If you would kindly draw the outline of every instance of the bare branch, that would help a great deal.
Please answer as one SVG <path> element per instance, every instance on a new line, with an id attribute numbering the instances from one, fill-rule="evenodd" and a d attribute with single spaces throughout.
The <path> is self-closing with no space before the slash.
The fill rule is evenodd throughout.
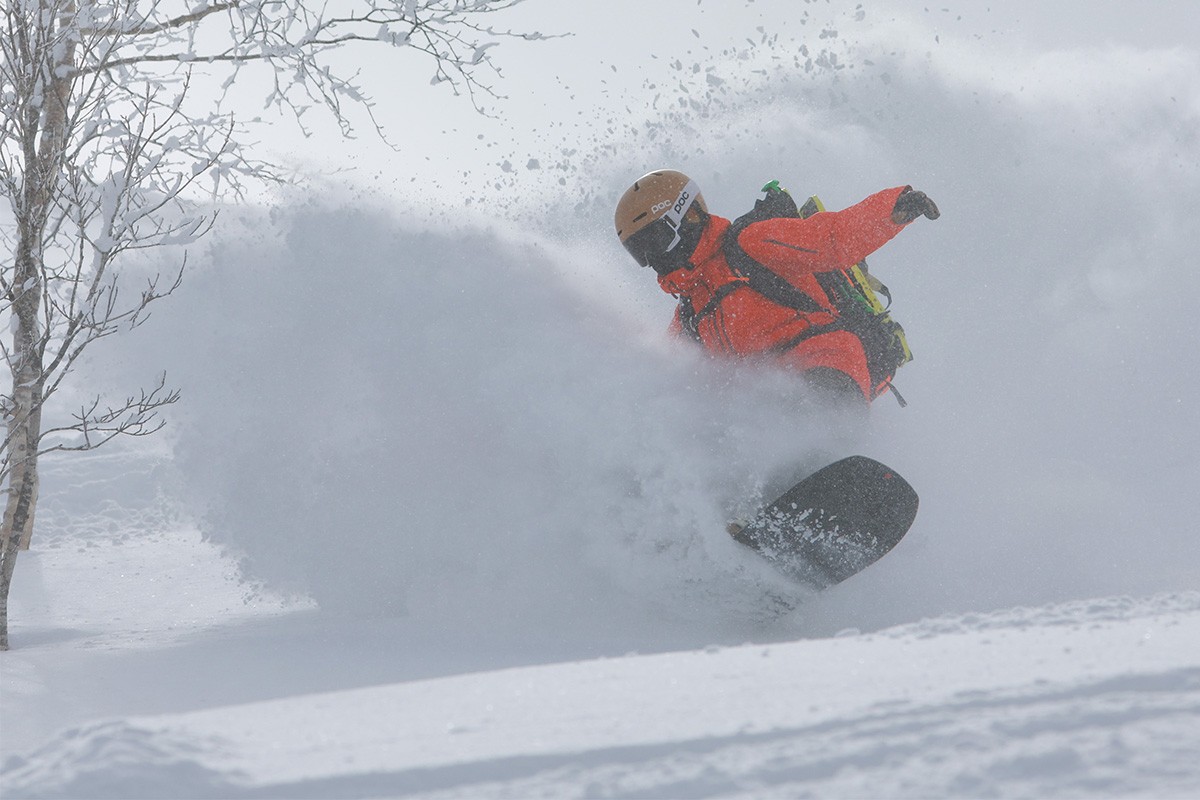
<path id="1" fill-rule="evenodd" d="M 121 405 L 102 407 L 101 397 L 97 397 L 90 403 L 72 414 L 73 423 L 50 428 L 43 432 L 41 440 L 60 440 L 39 449 L 39 454 L 68 451 L 79 452 L 96 449 L 120 436 L 142 437 L 152 435 L 163 428 L 165 421 L 158 415 L 161 409 L 178 401 L 181 397 L 179 390 L 166 390 L 166 377 L 164 372 L 154 387 L 148 391 L 142 389 L 137 396 L 128 396 Z M 64 434 L 73 434 L 70 440 L 63 440 Z"/>

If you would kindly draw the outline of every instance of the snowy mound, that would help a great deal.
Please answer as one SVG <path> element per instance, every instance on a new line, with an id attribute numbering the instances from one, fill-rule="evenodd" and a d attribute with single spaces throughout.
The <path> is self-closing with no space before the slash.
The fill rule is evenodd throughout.
<path id="1" fill-rule="evenodd" d="M 3 767 L 4 796 L 36 798 L 338 797 L 623 796 L 874 796 L 1070 795 L 1181 796 L 1200 782 L 1199 746 L 1200 676 L 1194 645 L 1200 635 L 1200 592 L 1137 599 L 1123 598 L 933 620 L 865 635 L 525 668 L 306 696 L 184 714 L 97 723 L 66 732 L 28 756 L 10 758 Z"/>

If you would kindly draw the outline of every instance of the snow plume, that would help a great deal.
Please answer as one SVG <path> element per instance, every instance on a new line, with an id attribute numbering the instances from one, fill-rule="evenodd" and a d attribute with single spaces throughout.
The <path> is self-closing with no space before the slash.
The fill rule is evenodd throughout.
<path id="1" fill-rule="evenodd" d="M 898 25 L 864 35 L 842 71 L 812 78 L 772 73 L 713 118 L 679 112 L 706 152 L 670 163 L 698 179 L 712 210 L 731 217 L 748 208 L 758 186 L 774 177 L 800 194 L 818 191 L 832 208 L 841 208 L 884 186 L 910 183 L 934 196 L 943 211 L 940 221 L 916 223 L 871 259 L 872 270 L 890 285 L 917 358 L 897 380 L 912 404 L 904 411 L 879 403 L 874 410 L 888 441 L 870 438 L 867 453 L 891 455 L 922 493 L 922 512 L 910 537 L 886 564 L 802 609 L 811 625 L 827 631 L 935 613 L 1193 585 L 1200 573 L 1200 549 L 1192 514 L 1183 501 L 1200 477 L 1200 377 L 1193 368 L 1196 333 L 1190 286 L 1196 260 L 1191 230 L 1200 213 L 1198 61 L 1194 53 L 1097 47 L 1036 57 L 965 36 L 960 39 Z M 658 166 L 654 147 L 641 147 L 642 166 Z"/>
<path id="2" fill-rule="evenodd" d="M 381 212 L 360 201 L 284 205 L 252 234 L 226 229 L 171 311 L 157 321 L 163 342 L 186 342 L 186 352 L 159 359 L 183 385 L 188 423 L 178 451 L 189 482 L 210 507 L 208 535 L 244 555 L 247 574 L 316 599 L 323 608 L 405 613 L 421 627 L 629 646 L 666 647 L 757 636 L 764 616 L 804 599 L 727 540 L 722 528 L 787 464 L 855 449 L 893 464 L 918 486 L 923 509 L 910 536 L 885 562 L 779 619 L 794 633 L 880 626 L 943 613 L 1194 586 L 1200 566 L 1200 545 L 1183 498 L 1200 477 L 1194 315 L 1188 306 L 1200 185 L 1194 158 L 1199 107 L 1193 54 L 1113 49 L 1045 56 L 1045 71 L 990 43 L 897 26 L 844 50 L 843 66 L 795 78 L 767 71 L 738 98 L 656 112 L 651 91 L 630 94 L 631 119 L 653 118 L 658 137 L 630 136 L 560 169 L 518 171 L 468 201 L 495 226 L 437 231 L 406 212 Z M 889 284 L 917 356 L 897 381 L 912 405 L 902 411 L 884 400 L 856 442 L 820 434 L 786 377 L 715 363 L 662 341 L 671 302 L 619 249 L 609 227 L 612 202 L 632 177 L 668 162 L 694 175 L 716 214 L 736 216 L 769 178 L 841 208 L 884 186 L 910 183 L 934 196 L 944 213 L 938 222 L 919 221 L 872 259 L 872 269 Z M 681 135 L 704 143 L 686 158 Z"/>
<path id="3" fill-rule="evenodd" d="M 170 317 L 158 320 L 161 341 L 186 342 L 186 352 L 167 356 L 188 397 L 187 422 L 177 447 L 185 482 L 207 506 L 206 533 L 243 557 L 247 575 L 280 589 L 311 596 L 326 610 L 407 614 L 422 627 L 547 639 L 612 640 L 625 647 L 743 637 L 776 608 L 804 596 L 730 541 L 723 525 L 761 499 L 763 480 L 779 482 L 809 466 L 802 459 L 847 449 L 834 428 L 816 435 L 793 378 L 763 370 L 718 364 L 661 337 L 586 299 L 564 282 L 549 248 L 481 231 L 413 232 L 383 212 L 318 204 L 283 209 L 253 235 L 232 235 L 219 241 Z"/>

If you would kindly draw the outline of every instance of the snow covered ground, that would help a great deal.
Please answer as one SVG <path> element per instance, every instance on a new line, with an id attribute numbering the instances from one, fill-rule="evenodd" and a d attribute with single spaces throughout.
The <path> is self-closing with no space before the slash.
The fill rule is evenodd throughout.
<path id="1" fill-rule="evenodd" d="M 161 440 L 47 463 L 35 545 L 16 565 L 11 651 L 0 656 L 0 794 L 6 797 L 1022 796 L 1197 797 L 1200 783 L 1200 540 L 1189 500 L 1200 477 L 1200 374 L 1195 371 L 1195 225 L 1200 209 L 1200 51 L 1185 35 L 1200 19 L 1192 3 L 1159 3 L 1150 11 L 1087 4 L 961 3 L 901 12 L 889 4 L 613 2 L 554 4 L 536 27 L 580 32 L 512 54 L 510 114 L 499 120 L 413 120 L 393 110 L 421 153 L 388 154 L 356 142 L 354 181 L 224 216 L 180 293 L 138 336 L 121 339 L 91 366 L 91 380 L 120 387 L 167 372 L 186 397 Z M 717 214 L 740 214 L 770 178 L 841 208 L 882 187 L 910 182 L 939 201 L 942 219 L 919 222 L 873 258 L 918 355 L 897 380 L 911 406 L 877 405 L 869 429 L 845 432 L 803 410 L 787 377 L 707 360 L 663 340 L 672 302 L 622 252 L 610 232 L 611 203 L 632 177 L 667 163 L 693 174 Z M 923 495 L 915 528 L 886 560 L 817 596 L 789 583 L 729 540 L 722 523 L 753 503 L 780 469 L 860 451 L 896 466 Z"/>
<path id="2" fill-rule="evenodd" d="M 925 620 L 871 634 L 849 631 L 832 638 L 542 665 L 308 693 L 179 713 L 103 719 L 74 726 L 5 765 L 6 797 L 448 797 L 1081 796 L 1188 797 L 1199 786 L 1200 708 L 1200 592 L 1135 599 L 1120 598 Z M 159 654 L 160 679 L 194 688 L 195 660 L 223 669 L 232 646 L 226 641 Z M 287 683 L 288 662 L 260 655 L 246 661 L 256 670 L 273 667 Z M 294 631 L 281 640 L 296 656 L 314 630 Z M 357 627 L 357 634 L 386 635 L 386 629 Z M 53 654 L 71 659 L 78 642 Z"/>

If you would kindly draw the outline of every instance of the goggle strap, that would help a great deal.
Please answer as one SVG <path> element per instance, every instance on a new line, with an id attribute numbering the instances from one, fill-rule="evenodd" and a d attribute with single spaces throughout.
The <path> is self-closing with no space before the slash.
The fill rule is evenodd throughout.
<path id="1" fill-rule="evenodd" d="M 678 230 L 682 224 L 684 217 L 699 194 L 699 187 L 693 180 L 689 180 L 677 197 L 676 201 L 667 209 L 662 218 L 668 220 L 672 227 Z"/>

